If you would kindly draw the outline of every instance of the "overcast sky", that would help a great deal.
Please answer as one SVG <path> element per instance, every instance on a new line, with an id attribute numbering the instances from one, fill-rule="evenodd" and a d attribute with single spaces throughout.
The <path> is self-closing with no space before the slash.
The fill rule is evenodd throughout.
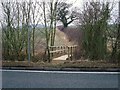
<path id="1" fill-rule="evenodd" d="M 112 23 L 114 21 L 116 21 L 114 20 L 118 17 L 119 13 L 118 15 L 119 10 L 118 12 L 119 8 L 118 10 L 118 3 L 120 0 L 68 0 L 65 2 L 69 3 L 73 3 L 73 6 L 76 7 L 80 8 L 81 10 L 83 8 L 83 4 L 87 2 L 92 1 L 105 2 L 110 2 L 111 4 L 109 5 L 113 5 L 114 8 L 113 9 L 111 13 L 111 15 L 112 19 L 110 23 Z"/>

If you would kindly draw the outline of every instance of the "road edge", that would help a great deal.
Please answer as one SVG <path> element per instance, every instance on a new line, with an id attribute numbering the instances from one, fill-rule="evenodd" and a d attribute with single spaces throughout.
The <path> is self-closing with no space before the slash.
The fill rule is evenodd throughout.
<path id="1" fill-rule="evenodd" d="M 90 71 L 95 72 L 97 71 L 102 72 L 120 72 L 120 68 L 83 68 L 85 67 L 79 68 L 59 68 L 45 67 L 3 67 L 0 69 L 14 70 L 31 70 L 44 71 L 87 71 L 88 73 L 88 71 L 92 72 Z"/>

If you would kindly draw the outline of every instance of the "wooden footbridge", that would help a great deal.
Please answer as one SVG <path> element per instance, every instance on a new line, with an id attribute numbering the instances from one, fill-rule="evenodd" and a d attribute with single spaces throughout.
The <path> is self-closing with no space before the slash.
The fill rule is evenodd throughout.
<path id="1" fill-rule="evenodd" d="M 72 45 L 74 46 L 50 46 L 49 48 L 50 52 L 50 56 L 51 60 L 54 60 L 52 61 L 57 60 L 71 60 L 72 61 L 74 57 L 74 52 L 76 49 L 77 45 Z"/>

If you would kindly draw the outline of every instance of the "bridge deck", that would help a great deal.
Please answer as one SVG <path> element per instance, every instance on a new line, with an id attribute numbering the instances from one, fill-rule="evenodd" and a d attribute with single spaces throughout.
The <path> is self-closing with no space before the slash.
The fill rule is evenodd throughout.
<path id="1" fill-rule="evenodd" d="M 62 55 L 62 56 L 52 59 L 54 60 L 66 60 L 68 57 L 68 55 Z"/>

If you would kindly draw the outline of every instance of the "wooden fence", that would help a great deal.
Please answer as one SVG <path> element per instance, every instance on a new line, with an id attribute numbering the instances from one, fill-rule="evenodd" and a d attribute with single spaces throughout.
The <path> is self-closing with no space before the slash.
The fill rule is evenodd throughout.
<path id="1" fill-rule="evenodd" d="M 50 58 L 53 59 L 54 55 L 61 55 L 59 56 L 66 55 L 67 53 L 68 57 L 68 60 L 73 60 L 73 58 L 74 54 L 73 54 L 77 46 L 78 45 L 75 45 L 71 46 L 49 46 L 50 54 Z"/>

